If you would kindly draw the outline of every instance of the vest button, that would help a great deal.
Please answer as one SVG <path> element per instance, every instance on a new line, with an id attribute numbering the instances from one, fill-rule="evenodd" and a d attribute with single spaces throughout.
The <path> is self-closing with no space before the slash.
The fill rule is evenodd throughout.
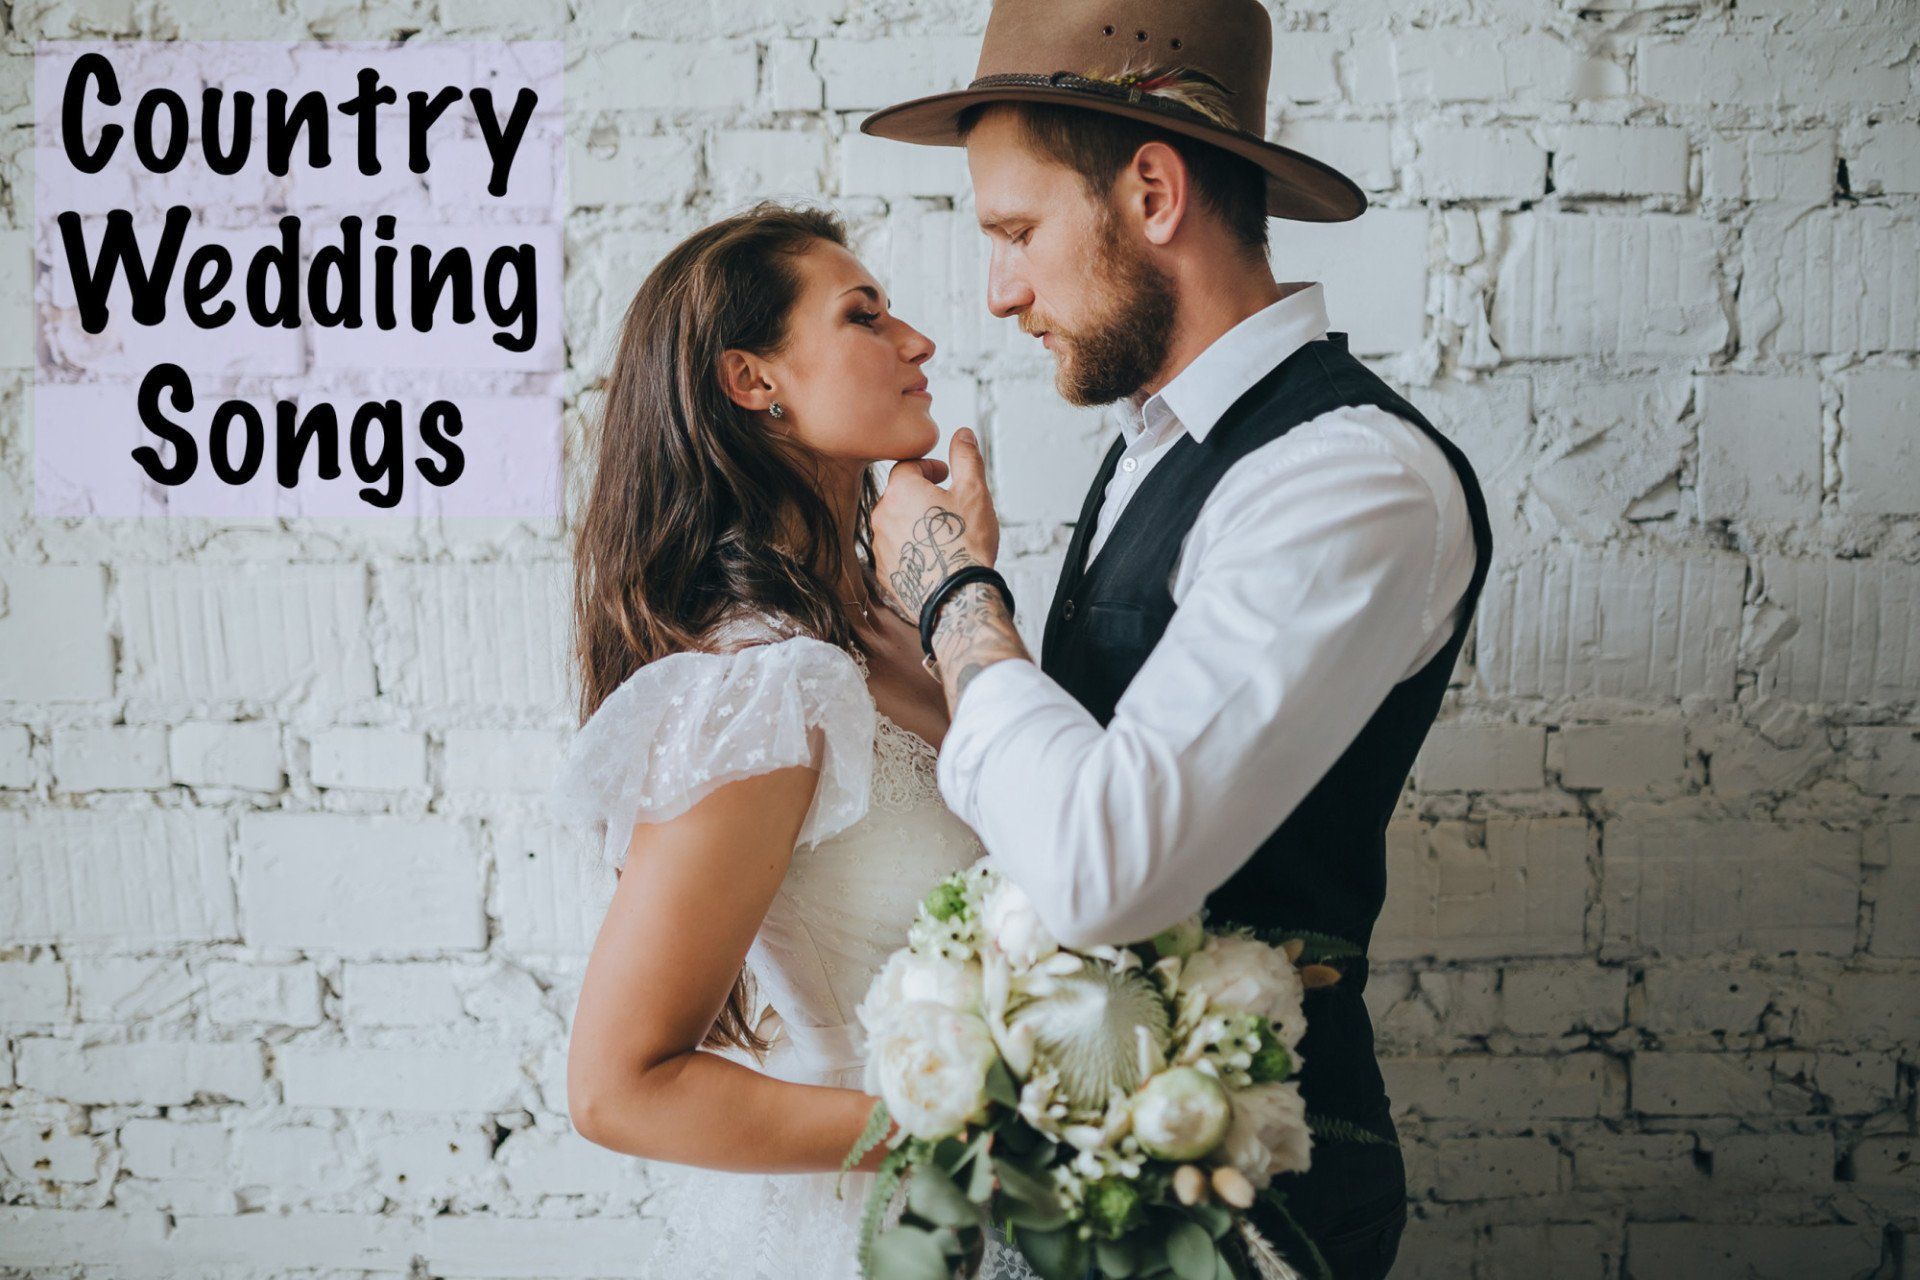
<path id="1" fill-rule="evenodd" d="M 1070 599 L 1064 603 L 1062 614 L 1063 620 L 1071 620 L 1075 614 L 1075 603 Z"/>

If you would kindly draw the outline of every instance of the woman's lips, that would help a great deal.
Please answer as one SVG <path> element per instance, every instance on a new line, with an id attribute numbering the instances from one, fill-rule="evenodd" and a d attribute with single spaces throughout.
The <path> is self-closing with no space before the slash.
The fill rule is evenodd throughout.
<path id="1" fill-rule="evenodd" d="M 925 379 L 906 390 L 902 394 L 922 397 L 930 400 L 932 396 Z"/>

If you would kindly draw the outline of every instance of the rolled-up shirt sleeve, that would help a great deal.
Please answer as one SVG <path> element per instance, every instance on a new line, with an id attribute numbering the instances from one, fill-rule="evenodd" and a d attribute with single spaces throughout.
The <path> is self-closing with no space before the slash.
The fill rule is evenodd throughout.
<path id="1" fill-rule="evenodd" d="M 1003 661 L 978 674 L 961 698 L 940 754 L 938 776 L 944 799 L 973 828 L 998 866 L 1029 893 L 1043 922 L 1067 946 L 1136 942 L 1194 912 L 1294 810 L 1340 756 L 1433 637 L 1465 589 L 1441 540 L 1442 502 L 1428 478 L 1376 435 L 1346 429 L 1303 440 L 1259 467 L 1251 454 L 1228 473 L 1201 515 L 1210 525 L 1170 623 L 1104 727 L 1032 661 Z"/>

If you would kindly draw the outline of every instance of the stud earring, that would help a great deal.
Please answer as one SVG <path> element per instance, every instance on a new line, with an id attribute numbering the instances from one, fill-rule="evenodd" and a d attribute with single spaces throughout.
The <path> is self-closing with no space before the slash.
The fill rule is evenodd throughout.
<path id="1" fill-rule="evenodd" d="M 784 418 L 786 412 L 783 406 L 779 402 L 775 401 L 770 405 L 769 412 L 770 416 L 776 419 Z"/>

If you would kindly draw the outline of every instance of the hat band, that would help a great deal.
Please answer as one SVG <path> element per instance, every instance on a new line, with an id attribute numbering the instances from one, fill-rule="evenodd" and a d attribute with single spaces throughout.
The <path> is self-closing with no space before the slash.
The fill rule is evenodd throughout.
<path id="1" fill-rule="evenodd" d="M 1122 83 L 1090 77 L 1067 71 L 1058 71 L 1050 74 L 1024 73 L 1002 73 L 977 78 L 969 84 L 968 91 L 1005 88 L 1055 89 L 1092 95 L 1138 107 L 1142 107 L 1216 130 L 1247 136 L 1246 131 L 1225 125 L 1203 112 L 1186 104 L 1143 91 L 1138 82 Z M 1189 72 L 1226 92 L 1232 92 L 1211 77 Z"/>

